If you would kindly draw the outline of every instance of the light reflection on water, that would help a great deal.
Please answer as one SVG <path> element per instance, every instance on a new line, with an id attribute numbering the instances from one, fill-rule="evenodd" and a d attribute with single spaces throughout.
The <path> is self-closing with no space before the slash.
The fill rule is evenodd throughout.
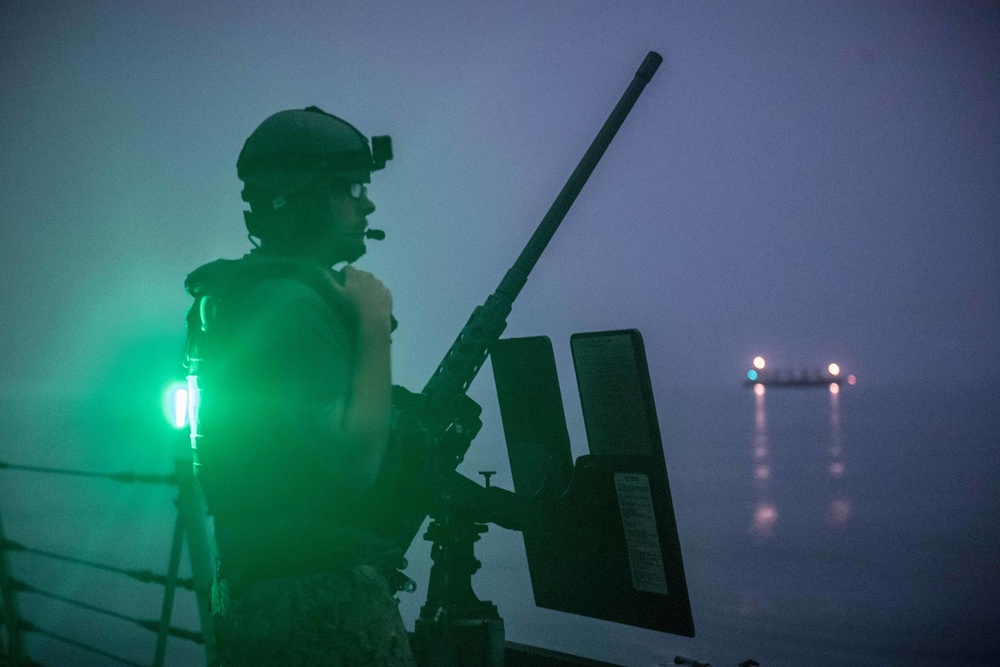
<path id="1" fill-rule="evenodd" d="M 756 392 L 691 402 L 701 428 L 709 429 L 717 448 L 687 454 L 692 476 L 676 478 L 679 515 L 702 532 L 687 529 L 681 535 L 699 638 L 682 644 L 671 637 L 679 652 L 725 666 L 751 656 L 767 667 L 800 667 L 804 665 L 871 667 L 1000 666 L 1000 610 L 1000 582 L 996 565 L 1000 560 L 1000 446 L 999 391 L 949 387 L 852 387 L 846 382 L 835 395 L 825 386 L 812 391 L 767 387 L 763 396 Z M 731 419 L 728 433 L 714 421 L 720 413 Z"/>
<path id="2" fill-rule="evenodd" d="M 778 511 L 773 499 L 771 488 L 771 462 L 765 403 L 766 388 L 761 383 L 754 386 L 755 400 L 754 424 L 752 446 L 754 472 L 753 476 L 754 504 L 753 516 L 750 528 L 750 532 L 763 538 L 771 537 L 778 519 Z"/>
<path id="3" fill-rule="evenodd" d="M 830 395 L 829 444 L 829 473 L 832 483 L 832 498 L 830 502 L 828 513 L 828 524 L 837 529 L 848 524 L 851 514 L 851 504 L 846 492 L 844 480 L 847 469 L 842 438 L 842 424 L 839 392 L 832 391 L 832 384 Z"/>
<path id="4" fill-rule="evenodd" d="M 754 424 L 751 444 L 753 492 L 753 509 L 749 532 L 763 539 L 773 537 L 780 514 L 772 492 L 773 472 L 766 405 L 766 387 L 758 383 L 754 388 L 755 399 L 754 410 Z M 851 517 L 852 508 L 845 481 L 847 467 L 842 432 L 841 401 L 837 385 L 831 385 L 829 393 L 828 452 L 827 470 L 831 485 L 831 495 L 827 511 L 827 524 L 833 528 L 840 528 L 846 525 Z"/>

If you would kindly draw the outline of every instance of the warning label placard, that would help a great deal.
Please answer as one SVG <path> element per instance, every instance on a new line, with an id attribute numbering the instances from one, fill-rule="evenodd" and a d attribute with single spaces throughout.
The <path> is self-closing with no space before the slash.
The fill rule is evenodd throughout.
<path id="1" fill-rule="evenodd" d="M 650 485 L 647 475 L 634 473 L 615 473 L 615 484 L 625 535 L 633 586 L 637 590 L 665 595 L 668 593 Z"/>

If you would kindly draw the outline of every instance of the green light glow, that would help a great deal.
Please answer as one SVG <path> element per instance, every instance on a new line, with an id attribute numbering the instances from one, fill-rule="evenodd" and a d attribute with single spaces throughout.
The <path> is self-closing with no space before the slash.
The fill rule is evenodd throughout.
<path id="1" fill-rule="evenodd" d="M 179 429 L 183 428 L 187 425 L 188 415 L 188 388 L 186 382 L 177 382 L 170 385 L 167 389 L 164 395 L 163 405 L 165 415 L 169 423 L 175 428 Z"/>
<path id="2" fill-rule="evenodd" d="M 754 370 L 750 370 L 747 374 L 748 378 L 752 381 L 756 381 L 758 377 L 758 373 Z"/>
<path id="3" fill-rule="evenodd" d="M 197 425 L 198 427 L 198 413 L 200 402 L 200 390 L 198 384 L 198 377 L 190 374 L 187 378 L 187 416 L 190 427 L 191 446 L 195 449 L 198 436 Z"/>

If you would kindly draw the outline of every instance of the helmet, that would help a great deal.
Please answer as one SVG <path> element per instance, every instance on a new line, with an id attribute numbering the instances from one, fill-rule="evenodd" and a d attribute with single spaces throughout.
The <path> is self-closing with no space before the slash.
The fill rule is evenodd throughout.
<path id="1" fill-rule="evenodd" d="M 372 137 L 372 149 L 367 138 L 351 124 L 314 106 L 310 106 L 304 110 L 285 110 L 272 115 L 257 127 L 246 141 L 237 161 L 238 176 L 246 185 L 281 194 L 294 194 L 318 179 L 327 178 L 362 183 L 370 183 L 370 172 L 384 168 L 386 161 L 392 159 L 391 139 L 387 136 Z"/>

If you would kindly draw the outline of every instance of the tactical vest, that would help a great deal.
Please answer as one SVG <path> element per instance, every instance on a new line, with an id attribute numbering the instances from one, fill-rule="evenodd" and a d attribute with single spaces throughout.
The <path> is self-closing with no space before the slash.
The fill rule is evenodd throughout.
<path id="1" fill-rule="evenodd" d="M 198 407 L 191 421 L 196 469 L 210 512 L 217 515 L 231 513 L 224 498 L 229 489 L 215 487 L 258 477 L 265 478 L 272 472 L 273 462 L 252 460 L 254 456 L 267 453 L 232 442 L 223 443 L 220 439 L 244 438 L 252 443 L 254 434 L 241 433 L 240 428 L 245 418 L 252 418 L 253 393 L 264 394 L 267 388 L 247 384 L 243 378 L 226 377 L 221 369 L 239 324 L 235 319 L 243 307 L 245 298 L 261 282 L 271 279 L 291 279 L 304 283 L 321 296 L 335 315 L 343 314 L 343 305 L 330 285 L 331 273 L 315 262 L 292 258 L 271 258 L 250 255 L 238 260 L 218 260 L 200 268 L 188 276 L 185 286 L 194 301 L 187 314 L 187 339 L 185 347 L 185 365 L 192 385 L 197 385 Z M 210 470 L 205 467 L 231 468 L 234 474 L 228 475 L 219 470 Z M 240 414 L 237 410 L 241 404 L 250 414 Z"/>

